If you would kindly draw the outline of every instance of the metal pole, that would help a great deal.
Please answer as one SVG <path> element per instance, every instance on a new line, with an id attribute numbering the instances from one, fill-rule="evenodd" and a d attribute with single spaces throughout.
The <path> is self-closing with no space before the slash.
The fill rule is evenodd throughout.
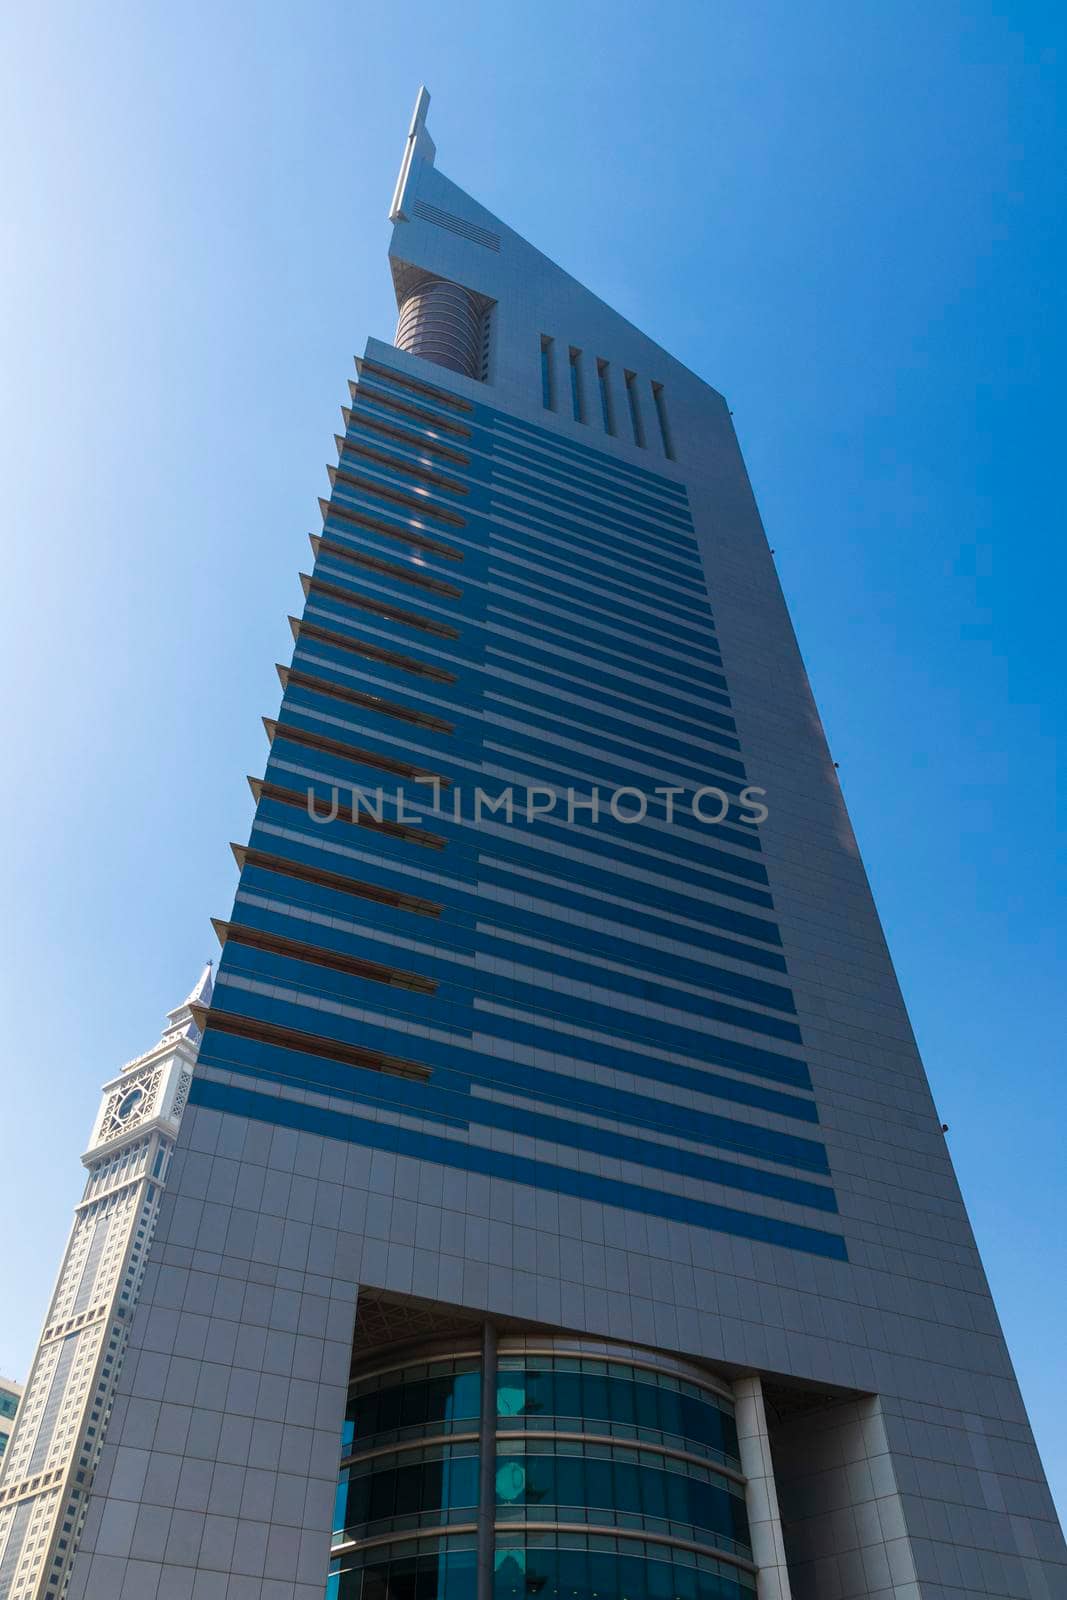
<path id="1" fill-rule="evenodd" d="M 479 1495 L 477 1537 L 477 1600 L 492 1600 L 494 1575 L 494 1554 L 496 1459 L 497 1362 L 497 1332 L 494 1324 L 487 1320 L 483 1327 L 481 1388 L 481 1409 L 479 1433 Z"/>

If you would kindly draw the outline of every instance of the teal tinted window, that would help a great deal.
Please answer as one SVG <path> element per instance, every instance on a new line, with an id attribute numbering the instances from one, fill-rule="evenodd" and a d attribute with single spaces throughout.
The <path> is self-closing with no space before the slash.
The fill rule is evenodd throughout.
<path id="1" fill-rule="evenodd" d="M 476 1363 L 446 1363 L 461 1370 L 427 1372 L 424 1367 L 411 1374 L 391 1374 L 356 1387 L 348 1400 L 342 1436 L 342 1453 L 347 1454 L 358 1449 L 368 1440 L 386 1435 L 415 1436 L 421 1433 L 468 1431 L 476 1427 L 480 1409 L 480 1377 Z"/>
<path id="2" fill-rule="evenodd" d="M 493 1600 L 529 1600 L 529 1596 L 562 1597 L 571 1600 L 754 1600 L 754 1582 L 747 1574 L 735 1573 L 715 1562 L 672 1561 L 665 1549 L 657 1560 L 654 1545 L 635 1543 L 634 1552 L 607 1552 L 518 1546 L 497 1550 Z"/>
<path id="3" fill-rule="evenodd" d="M 498 1450 L 496 1479 L 497 1503 L 501 1513 L 516 1520 L 535 1508 L 554 1520 L 560 1511 L 564 1520 L 576 1520 L 572 1514 L 579 1509 L 590 1521 L 610 1525 L 620 1517 L 643 1517 L 651 1531 L 672 1531 L 685 1536 L 710 1534 L 731 1550 L 749 1551 L 749 1527 L 743 1498 L 726 1481 L 705 1470 L 645 1451 L 616 1451 L 609 1448 L 580 1450 L 560 1444 L 543 1453 Z"/>
<path id="4" fill-rule="evenodd" d="M 606 1373 L 545 1368 L 511 1369 L 504 1366 L 498 1376 L 497 1413 L 506 1428 L 507 1419 L 586 1423 L 592 1432 L 601 1424 L 605 1431 L 642 1432 L 647 1437 L 696 1445 L 715 1457 L 738 1461 L 736 1425 L 731 1411 L 694 1385 L 658 1380 L 656 1374 L 611 1363 Z"/>
<path id="5" fill-rule="evenodd" d="M 417 1525 L 424 1513 L 432 1513 L 434 1521 L 464 1521 L 473 1516 L 478 1497 L 478 1459 L 472 1449 L 445 1449 L 391 1453 L 343 1470 L 335 1499 L 334 1534 L 352 1536 L 379 1523 L 388 1528 Z"/>
<path id="6" fill-rule="evenodd" d="M 387 1555 L 378 1560 L 370 1559 L 364 1564 L 359 1560 L 337 1559 L 332 1564 L 327 1589 L 327 1600 L 475 1600 L 476 1590 L 475 1554 L 473 1550 L 440 1550 L 435 1552 L 389 1560 Z"/>

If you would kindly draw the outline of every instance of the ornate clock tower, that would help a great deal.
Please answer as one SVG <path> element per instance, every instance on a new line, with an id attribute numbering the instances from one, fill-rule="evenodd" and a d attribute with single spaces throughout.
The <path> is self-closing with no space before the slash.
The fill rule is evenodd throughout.
<path id="1" fill-rule="evenodd" d="M 170 1157 L 188 1096 L 200 1041 L 193 1009 L 210 1004 L 212 978 L 210 961 L 187 1000 L 170 1012 L 160 1040 L 105 1084 L 91 1140 L 82 1159 L 88 1174 L 0 1475 L 0 1600 L 61 1600 L 79 1535 L 116 1380 L 126 1345 L 130 1316 L 138 1296 Z"/>

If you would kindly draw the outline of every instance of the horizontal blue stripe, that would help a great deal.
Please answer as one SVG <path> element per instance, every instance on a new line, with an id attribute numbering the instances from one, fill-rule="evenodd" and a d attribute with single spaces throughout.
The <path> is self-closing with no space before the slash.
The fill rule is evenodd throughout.
<path id="1" fill-rule="evenodd" d="M 673 920 L 686 917 L 692 922 L 726 930 L 781 947 L 782 940 L 775 923 L 705 901 L 616 879 L 604 886 L 606 892 L 635 900 L 645 893 L 641 911 L 600 898 L 591 892 L 596 885 L 575 880 L 548 882 L 530 876 L 537 868 L 524 872 L 515 865 L 495 865 L 486 860 L 487 853 L 479 858 L 478 877 L 497 886 L 610 920 L 626 920 L 653 933 L 695 944 L 704 944 L 700 930 Z M 724 950 L 711 939 L 706 947 L 736 955 L 736 950 Z M 547 862 L 539 863 L 544 875 L 552 878 Z M 494 915 L 487 907 L 486 916 Z"/>
<path id="2" fill-rule="evenodd" d="M 635 750 L 633 742 L 604 730 L 602 723 L 576 727 L 562 726 L 539 730 L 546 735 L 541 742 L 531 733 L 506 728 L 487 722 L 483 737 L 521 744 L 522 748 L 547 754 L 558 752 L 561 759 L 572 763 L 585 754 L 583 750 L 575 751 L 558 742 L 563 739 L 588 746 L 590 758 L 600 754 L 626 762 L 639 761 L 656 772 L 664 770 L 690 776 L 694 790 L 709 781 L 718 783 L 718 775 L 727 774 L 736 780 L 729 792 L 738 792 L 749 779 L 743 763 L 717 750 L 699 749 L 699 767 L 692 758 L 692 745 L 688 756 L 676 751 L 662 754 L 656 745 L 656 734 L 647 729 L 647 742 L 643 750 Z M 510 714 L 513 721 L 530 721 L 533 713 L 521 715 L 516 707 Z M 504 716 L 504 710 L 498 706 L 496 715 Z"/>
<path id="3" fill-rule="evenodd" d="M 497 1152 L 397 1126 L 391 1126 L 276 1097 L 194 1076 L 189 1103 L 223 1112 L 407 1156 L 650 1215 L 656 1215 L 686 1224 L 841 1261 L 848 1259 L 844 1238 L 837 1234 L 664 1193 L 615 1180 L 596 1177 L 547 1163 Z"/>
<path id="4" fill-rule="evenodd" d="M 555 440 L 555 435 L 542 433 L 537 437 L 514 438 L 506 430 L 511 418 L 499 418 L 498 426 L 494 427 L 490 450 L 494 460 L 517 457 L 519 465 L 533 472 L 544 472 L 545 477 L 557 477 L 566 485 L 574 483 L 598 494 L 612 494 L 626 506 L 641 506 L 657 515 L 663 515 L 687 530 L 693 529 L 693 518 L 689 517 L 688 492 L 684 486 L 662 478 L 648 478 L 645 483 L 632 476 L 641 470 L 601 453 L 587 453 L 583 459 L 553 451 L 549 459 L 545 459 Z"/>
<path id="5" fill-rule="evenodd" d="M 391 1108 L 403 1114 L 467 1131 L 473 1125 L 493 1128 L 527 1138 L 540 1139 L 580 1151 L 590 1151 L 620 1161 L 827 1212 L 837 1212 L 836 1197 L 829 1186 L 773 1172 L 586 1123 L 577 1123 L 537 1110 L 470 1094 L 470 1081 L 444 1068 L 427 1083 L 418 1083 L 317 1058 L 309 1072 L 307 1062 L 289 1052 L 259 1045 L 259 1055 L 278 1060 L 278 1070 L 232 1047 L 245 1041 L 209 1031 L 201 1050 L 203 1064 L 240 1072 L 266 1081 L 330 1091 L 356 1103 Z M 807 1162 L 808 1170 L 824 1171 L 815 1161 Z"/>
<path id="6" fill-rule="evenodd" d="M 631 678 L 594 671 L 588 663 L 554 655 L 552 666 L 537 658 L 542 653 L 524 647 L 525 661 L 524 668 L 530 675 L 530 681 L 537 682 L 545 678 L 557 679 L 570 688 L 584 688 L 586 695 L 594 685 L 597 694 L 623 703 L 640 714 L 673 717 L 684 723 L 699 723 L 706 704 L 731 708 L 728 691 L 702 684 L 689 700 L 665 691 L 660 694 L 650 682 L 643 682 L 636 676 Z M 499 645 L 491 645 L 487 651 L 485 665 L 487 670 L 494 666 L 516 673 L 520 664 L 506 658 Z M 518 652 L 514 649 L 506 654 L 513 658 Z"/>
<path id="7" fill-rule="evenodd" d="M 510 439 L 498 430 L 494 437 L 492 452 L 493 464 L 542 475 L 566 491 L 595 496 L 598 501 L 619 502 L 623 512 L 635 508 L 654 519 L 663 518 L 668 525 L 684 534 L 692 534 L 692 522 L 685 499 L 663 498 L 653 490 L 623 479 L 613 470 L 614 462 L 604 461 L 600 470 L 590 470 L 557 457 L 548 461 L 538 447 L 525 447 L 522 441 Z"/>
<path id="8" fill-rule="evenodd" d="M 375 1102 L 391 1097 L 412 1111 L 466 1127 L 471 1120 L 487 1120 L 477 1108 L 491 1103 L 470 1096 L 473 1083 L 527 1095 L 564 1108 L 573 1107 L 642 1128 L 647 1124 L 733 1154 L 828 1177 L 830 1168 L 824 1146 L 816 1138 L 766 1127 L 717 1112 L 687 1110 L 683 1129 L 676 1126 L 680 1109 L 651 1099 L 659 1073 L 653 1068 L 645 1072 L 647 1057 L 630 1058 L 629 1074 L 647 1078 L 648 1096 L 514 1062 L 474 1047 L 470 1019 L 458 1015 L 444 1021 L 441 1033 L 412 1033 L 395 1025 L 386 1002 L 369 1008 L 361 1020 L 251 991 L 242 985 L 256 974 L 239 971 L 230 946 L 224 951 L 216 1002 L 221 1011 L 310 1033 L 308 1052 L 227 1035 L 225 1045 L 204 1045 L 201 1058 L 222 1064 L 234 1057 L 256 1071 L 265 1065 L 277 1067 L 276 1076 L 294 1086 L 339 1088 Z M 333 1061 L 314 1052 L 314 1039 L 349 1045 L 415 1061 L 432 1070 L 434 1085 L 460 1089 L 462 1098 L 453 1103 L 429 1099 L 421 1083 Z M 663 1074 L 665 1080 L 713 1097 L 727 1080 L 689 1068 Z M 554 1138 L 547 1123 L 533 1128 L 535 1136 Z"/>
<path id="9" fill-rule="evenodd" d="M 544 611 L 528 608 L 519 619 L 522 627 L 547 636 L 541 641 L 546 649 L 553 650 L 557 639 L 572 647 L 577 646 L 583 654 L 594 655 L 608 666 L 635 668 L 663 678 L 675 686 L 687 687 L 695 684 L 694 670 L 723 669 L 724 663 L 717 646 L 696 662 L 692 651 L 680 653 L 635 637 L 630 638 L 608 630 L 594 629 L 592 621 L 576 633 L 565 628 L 566 619 Z M 504 595 L 487 597 L 485 627 L 488 633 L 496 633 L 505 628 L 516 629 L 515 610 Z"/>
<path id="10" fill-rule="evenodd" d="M 477 416 L 485 415 L 491 422 L 500 424 L 491 437 L 503 439 L 513 434 L 524 436 L 546 451 L 551 451 L 564 460 L 584 461 L 623 480 L 628 478 L 645 483 L 666 496 L 675 498 L 688 505 L 687 488 L 672 479 L 573 440 L 568 437 L 505 413 L 478 407 Z"/>
<path id="11" fill-rule="evenodd" d="M 645 621 L 658 629 L 661 623 L 668 635 L 676 629 L 693 635 L 698 642 L 716 644 L 713 614 L 707 602 L 690 607 L 676 606 L 657 597 L 643 597 L 609 588 L 598 576 L 595 584 L 542 562 L 533 568 L 527 562 L 520 563 L 493 549 L 487 564 L 486 581 L 497 584 L 524 583 L 537 586 L 572 604 L 589 608 L 591 614 L 607 614 L 627 627 L 635 621 Z"/>
<path id="12" fill-rule="evenodd" d="M 804 1063 L 753 1044 L 727 1039 L 717 1033 L 715 1023 L 758 1035 L 801 1044 L 800 1031 L 795 1025 L 717 1002 L 705 1001 L 702 1012 L 681 1013 L 682 1022 L 669 1022 L 622 1003 L 630 997 L 626 988 L 604 988 L 605 1001 L 551 989 L 551 975 L 543 982 L 522 982 L 501 976 L 477 974 L 477 987 L 444 983 L 432 994 L 347 973 L 272 951 L 236 944 L 221 973 L 238 968 L 265 989 L 263 1015 L 271 1021 L 359 1043 L 361 1025 L 357 1018 L 340 1014 L 335 1007 L 362 1008 L 444 1030 L 484 1030 L 532 1046 L 560 1049 L 551 1031 L 592 1030 L 619 1045 L 608 1063 L 623 1071 L 635 1071 L 635 1058 L 647 1053 L 679 1054 L 693 1060 L 732 1067 L 777 1081 L 807 1087 Z M 586 1053 L 594 1060 L 603 1058 L 604 1045 L 591 1041 Z M 302 997 L 302 1005 L 275 995 L 280 987 Z"/>
<path id="13" fill-rule="evenodd" d="M 576 543 L 592 542 L 595 549 L 633 550 L 640 553 L 665 575 L 684 583 L 703 580 L 702 569 L 695 555 L 687 556 L 676 549 L 668 553 L 664 547 L 655 545 L 626 533 L 594 528 L 583 522 L 577 522 L 550 508 L 532 505 L 520 494 L 498 485 L 494 493 L 493 508 L 502 517 L 552 535 L 564 534 Z"/>
<path id="14" fill-rule="evenodd" d="M 657 926 L 658 937 L 644 942 L 637 936 L 642 918 L 620 908 L 602 907 L 598 915 L 609 927 L 595 928 L 569 914 L 548 885 L 540 891 L 544 904 L 534 908 L 513 904 L 492 893 L 487 881 L 468 894 L 451 885 L 420 885 L 377 863 L 337 864 L 332 870 L 358 877 L 411 894 L 427 889 L 444 910 L 438 922 L 405 925 L 412 938 L 421 936 L 456 950 L 489 949 L 488 941 L 509 931 L 528 934 L 576 953 L 600 954 L 650 972 L 700 982 L 706 965 L 696 952 L 702 949 L 783 974 L 788 971 L 783 955 L 694 929 Z M 241 889 L 257 889 L 273 898 L 316 909 L 334 917 L 382 920 L 382 910 L 337 888 L 319 885 L 248 864 L 242 876 Z M 475 921 L 485 924 L 484 936 L 477 940 L 472 932 Z M 295 853 L 281 842 L 274 853 L 286 856 Z M 660 943 L 662 938 L 684 947 L 676 951 Z M 529 894 L 537 895 L 537 887 L 531 884 Z"/>
<path id="15" fill-rule="evenodd" d="M 536 556 L 560 562 L 569 559 L 579 563 L 594 577 L 600 569 L 625 572 L 629 579 L 654 584 L 658 589 L 661 584 L 711 599 L 699 567 L 682 568 L 676 563 L 665 562 L 654 554 L 643 554 L 631 544 L 607 545 L 589 529 L 585 537 L 570 528 L 565 533 L 553 524 L 537 525 L 540 519 L 525 512 L 521 516 L 515 509 L 496 507 L 488 532 L 488 549 L 494 552 L 518 548 Z M 471 533 L 481 532 L 472 526 Z"/>
<path id="16" fill-rule="evenodd" d="M 614 532 L 627 533 L 650 540 L 655 546 L 667 549 L 692 547 L 693 542 L 690 519 L 669 512 L 645 513 L 644 508 L 632 509 L 632 501 L 612 501 L 610 495 L 598 497 L 571 484 L 555 482 L 546 474 L 535 475 L 534 469 L 501 458 L 493 462 L 493 484 L 514 488 L 541 504 L 551 514 L 557 506 L 604 525 Z"/>
<path id="17" fill-rule="evenodd" d="M 641 563 L 641 571 L 630 552 L 615 558 L 603 551 L 575 547 L 571 540 L 555 540 L 548 536 L 510 529 L 498 519 L 491 531 L 488 552 L 493 559 L 512 562 L 535 561 L 539 570 L 566 573 L 588 585 L 607 586 L 611 591 L 648 600 L 654 599 L 687 611 L 698 611 L 703 620 L 709 614 L 710 598 L 705 588 L 692 584 L 671 583 L 660 571 L 657 563 Z"/>
<path id="18" fill-rule="evenodd" d="M 616 1011 L 606 1023 L 595 1015 L 573 1021 L 573 1026 L 606 1035 L 605 1039 L 586 1038 L 561 1026 L 552 1027 L 556 1019 L 531 1007 L 515 1005 L 512 1009 L 524 1013 L 518 1017 L 508 1016 L 504 1010 L 475 1012 L 476 1027 L 498 1038 L 511 1038 L 527 1047 L 581 1054 L 587 1060 L 631 1073 L 644 1071 L 641 1063 L 660 1050 L 686 1055 L 712 1066 L 721 1066 L 793 1087 L 811 1088 L 810 1075 L 805 1061 L 710 1033 L 696 1033 L 680 1029 L 669 1030 L 666 1038 L 646 1037 L 630 1030 L 624 1023 L 631 1015 Z M 637 1047 L 627 1050 L 611 1043 L 613 1037 Z"/>
<path id="19" fill-rule="evenodd" d="M 610 941 L 589 950 L 577 939 L 542 937 L 536 947 L 488 928 L 475 927 L 458 940 L 449 940 L 447 930 L 425 937 L 432 950 L 407 951 L 388 942 L 377 949 L 372 917 L 354 919 L 355 932 L 342 925 L 328 926 L 299 915 L 302 906 L 294 895 L 294 914 L 245 902 L 234 919 L 278 935 L 314 945 L 317 949 L 393 964 L 418 973 L 440 985 L 438 993 L 509 995 L 513 980 L 481 964 L 472 964 L 470 955 L 531 970 L 533 986 L 551 992 L 555 1009 L 555 979 L 613 990 L 700 1017 L 715 1015 L 716 995 L 795 1016 L 796 1008 L 791 991 L 785 986 L 723 968 L 676 959 L 675 969 L 646 967 L 632 947 L 609 954 Z M 752 1020 L 744 1025 L 758 1030 L 766 1018 L 745 1012 Z M 598 956 L 630 969 L 622 972 L 599 963 Z M 254 886 L 242 883 L 238 895 L 255 895 Z M 689 989 L 671 986 L 670 977 L 690 985 Z"/>
<path id="20" fill-rule="evenodd" d="M 625 906 L 597 896 L 590 885 L 577 882 L 570 872 L 566 882 L 548 871 L 549 862 L 540 861 L 547 883 L 514 865 L 496 866 L 496 857 L 479 852 L 475 860 L 457 863 L 449 856 L 446 882 L 439 883 L 424 854 L 416 862 L 405 844 L 367 830 L 348 831 L 343 849 L 329 848 L 338 843 L 335 829 L 325 839 L 317 826 L 291 809 L 263 801 L 257 822 L 277 821 L 287 834 L 281 839 L 253 823 L 253 846 L 407 893 L 422 895 L 468 916 L 483 915 L 489 920 L 511 921 L 513 908 L 496 896 L 479 899 L 479 883 L 544 900 L 549 907 L 568 908 L 609 921 L 621 921 L 650 933 L 785 971 L 784 959 L 722 938 L 708 929 L 722 929 L 781 947 L 781 937 L 774 923 L 705 901 L 646 887 L 643 907 L 632 898 Z M 609 887 L 621 897 L 630 886 L 635 896 L 642 893 L 643 885 L 625 885 L 616 880 Z"/>

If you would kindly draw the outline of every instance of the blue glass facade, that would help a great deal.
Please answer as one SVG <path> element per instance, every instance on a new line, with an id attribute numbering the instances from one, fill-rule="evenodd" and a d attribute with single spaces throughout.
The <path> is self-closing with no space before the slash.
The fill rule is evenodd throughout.
<path id="1" fill-rule="evenodd" d="M 193 1091 L 194 1103 L 399 1152 L 836 1259 L 847 1258 L 767 876 L 745 762 L 683 485 L 369 361 L 361 367 L 306 590 L 264 775 L 230 922 Z M 789 1218 L 766 1215 L 760 1197 L 786 1203 Z"/>

